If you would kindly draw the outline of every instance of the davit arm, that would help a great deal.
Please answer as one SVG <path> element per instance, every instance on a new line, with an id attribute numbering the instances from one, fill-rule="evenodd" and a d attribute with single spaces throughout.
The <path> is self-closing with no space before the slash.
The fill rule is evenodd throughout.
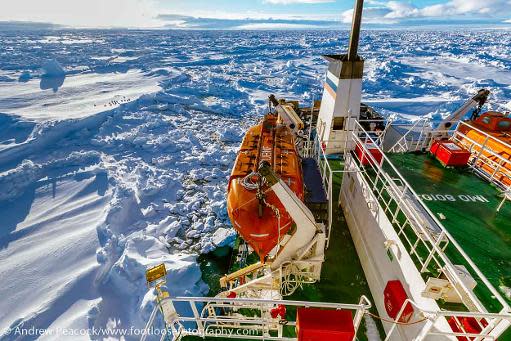
<path id="1" fill-rule="evenodd" d="M 268 186 L 272 189 L 294 221 L 296 225 L 296 230 L 284 246 L 282 246 L 271 264 L 271 269 L 276 269 L 284 262 L 296 259 L 313 240 L 317 233 L 324 233 L 316 223 L 313 214 L 308 208 L 285 183 L 274 172 L 268 162 L 264 161 L 260 165 L 258 170 L 260 175 L 265 179 Z"/>

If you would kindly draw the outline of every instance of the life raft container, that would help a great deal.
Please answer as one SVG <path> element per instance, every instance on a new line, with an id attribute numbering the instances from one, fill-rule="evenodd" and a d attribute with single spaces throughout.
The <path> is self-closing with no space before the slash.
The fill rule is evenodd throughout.
<path id="1" fill-rule="evenodd" d="M 246 132 L 236 159 L 229 181 L 227 199 L 227 206 L 228 214 L 232 224 L 240 235 L 255 251 L 259 255 L 262 262 L 271 250 L 278 244 L 280 240 L 290 229 L 293 223 L 292 219 L 280 201 L 271 189 L 266 185 L 257 172 L 258 167 L 261 162 L 266 161 L 270 163 L 274 171 L 302 201 L 304 193 L 300 158 L 296 150 L 294 135 L 289 127 L 277 123 L 277 115 L 267 114 L 259 124 L 251 127 Z"/>

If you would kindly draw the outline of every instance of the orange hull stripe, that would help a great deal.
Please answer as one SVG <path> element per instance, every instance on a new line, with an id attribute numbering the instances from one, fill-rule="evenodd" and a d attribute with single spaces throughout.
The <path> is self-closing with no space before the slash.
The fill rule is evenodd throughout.
<path id="1" fill-rule="evenodd" d="M 324 85 L 325 88 L 330 95 L 334 98 L 336 98 L 336 92 L 330 87 L 328 83 L 325 82 Z"/>

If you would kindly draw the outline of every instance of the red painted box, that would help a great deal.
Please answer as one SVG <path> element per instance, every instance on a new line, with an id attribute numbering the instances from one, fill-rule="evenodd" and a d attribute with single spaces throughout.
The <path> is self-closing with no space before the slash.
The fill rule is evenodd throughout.
<path id="1" fill-rule="evenodd" d="M 373 160 L 372 159 L 360 144 L 357 144 L 355 149 L 355 153 L 363 166 L 367 165 L 373 162 Z M 365 143 L 364 145 L 367 150 L 371 154 L 378 164 L 380 164 L 383 157 L 383 155 L 381 151 L 375 144 L 371 143 Z"/>
<path id="2" fill-rule="evenodd" d="M 396 319 L 404 303 L 408 297 L 403 287 L 402 283 L 398 280 L 393 280 L 388 282 L 384 290 L 384 302 L 387 313 L 392 319 Z M 408 322 L 411 318 L 413 314 L 414 310 L 411 304 L 408 302 L 398 322 Z"/>
<path id="3" fill-rule="evenodd" d="M 348 310 L 327 310 L 315 308 L 299 308 L 297 311 L 296 328 L 299 341 L 352 341 L 355 335 L 352 313 Z"/>
<path id="4" fill-rule="evenodd" d="M 485 328 L 488 324 L 485 319 L 480 319 L 481 327 L 475 318 L 471 317 L 459 317 L 456 319 L 455 317 L 451 317 L 448 322 L 452 330 L 456 333 L 462 333 L 479 334 L 482 330 L 481 326 Z M 472 337 L 456 336 L 458 340 L 463 341 L 476 340 Z"/>
<path id="5" fill-rule="evenodd" d="M 450 141 L 436 141 L 431 145 L 430 151 L 444 166 L 461 167 L 466 166 L 472 153 L 455 143 Z"/>

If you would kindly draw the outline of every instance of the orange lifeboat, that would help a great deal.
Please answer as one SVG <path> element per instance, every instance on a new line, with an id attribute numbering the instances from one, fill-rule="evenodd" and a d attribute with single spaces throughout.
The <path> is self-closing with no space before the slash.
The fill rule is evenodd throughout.
<path id="1" fill-rule="evenodd" d="M 278 244 L 280 240 L 291 228 L 293 221 L 278 198 L 257 173 L 258 166 L 263 160 L 270 163 L 274 171 L 302 201 L 304 193 L 300 159 L 295 146 L 295 139 L 292 131 L 287 126 L 279 124 L 277 116 L 272 114 L 267 114 L 259 124 L 249 128 L 243 140 L 234 165 L 229 181 L 227 199 L 227 208 L 229 217 L 234 227 L 240 235 L 257 253 L 263 261 L 270 251 Z"/>
<path id="2" fill-rule="evenodd" d="M 472 145 L 472 153 L 481 153 L 489 159 L 493 161 L 492 163 L 481 163 L 480 167 L 506 185 L 511 185 L 511 162 L 503 164 L 502 159 L 498 158 L 488 151 L 488 149 L 497 154 L 504 159 L 511 161 L 511 118 L 499 112 L 490 111 L 483 114 L 468 125 L 460 125 L 459 130 L 469 138 L 460 140 L 468 149 Z M 484 145 L 486 149 L 482 150 L 478 145 L 473 145 L 473 141 L 480 145 Z M 488 139 L 488 135 L 492 137 Z"/>

